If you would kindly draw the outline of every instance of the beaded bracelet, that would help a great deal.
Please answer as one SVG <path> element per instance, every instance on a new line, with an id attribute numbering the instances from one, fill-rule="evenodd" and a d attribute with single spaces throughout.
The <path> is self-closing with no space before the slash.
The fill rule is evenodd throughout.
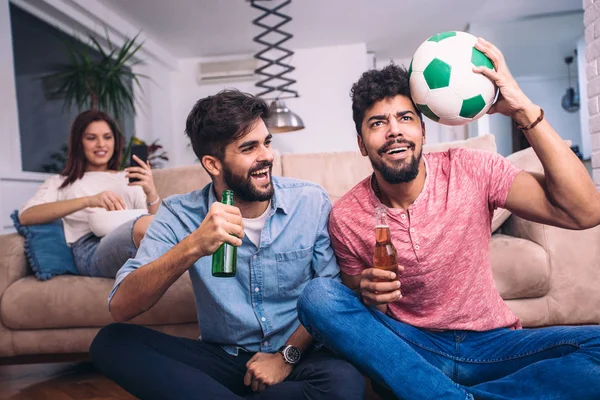
<path id="1" fill-rule="evenodd" d="M 517 124 L 517 128 L 523 131 L 526 131 L 531 129 L 535 127 L 538 123 L 542 121 L 544 117 L 544 110 L 540 107 L 541 112 L 539 117 L 532 123 L 524 127 Z"/>

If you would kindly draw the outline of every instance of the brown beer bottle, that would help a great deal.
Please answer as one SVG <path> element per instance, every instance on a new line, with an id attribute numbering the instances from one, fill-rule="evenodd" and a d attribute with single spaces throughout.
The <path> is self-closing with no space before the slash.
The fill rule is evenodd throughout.
<path id="1" fill-rule="evenodd" d="M 384 207 L 379 207 L 375 209 L 376 229 L 376 241 L 373 259 L 373 267 L 375 268 L 387 270 L 397 274 L 398 266 L 398 262 L 397 251 L 392 242 L 390 230 L 387 217 L 387 209 Z"/>

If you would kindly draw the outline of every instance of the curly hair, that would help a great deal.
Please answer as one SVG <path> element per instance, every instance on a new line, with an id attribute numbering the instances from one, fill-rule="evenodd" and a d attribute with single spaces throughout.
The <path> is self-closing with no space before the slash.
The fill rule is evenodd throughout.
<path id="1" fill-rule="evenodd" d="M 351 92 L 353 118 L 358 135 L 362 136 L 361 127 L 366 111 L 377 102 L 386 98 L 400 95 L 408 97 L 411 101 L 419 118 L 422 119 L 421 113 L 414 104 L 410 95 L 409 80 L 409 74 L 405 68 L 392 63 L 381 70 L 371 70 L 364 72 L 358 81 L 352 85 Z"/>
<path id="2" fill-rule="evenodd" d="M 244 136 L 253 128 L 255 122 L 260 118 L 266 120 L 269 115 L 269 108 L 265 101 L 252 95 L 241 92 L 235 89 L 221 91 L 215 95 L 198 100 L 190 112 L 186 122 L 185 133 L 190 138 L 193 150 L 199 161 L 204 155 L 211 155 L 223 161 L 225 149 L 227 145 Z"/>

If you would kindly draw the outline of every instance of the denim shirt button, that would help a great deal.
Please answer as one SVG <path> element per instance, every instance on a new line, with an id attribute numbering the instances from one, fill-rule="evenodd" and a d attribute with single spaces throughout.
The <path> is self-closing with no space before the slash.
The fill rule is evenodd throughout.
<path id="1" fill-rule="evenodd" d="M 263 317 L 262 316 L 261 321 L 265 322 L 267 320 L 265 319 L 267 318 Z"/>
<path id="2" fill-rule="evenodd" d="M 255 289 L 255 293 L 256 291 L 258 293 L 260 290 L 257 286 Z"/>

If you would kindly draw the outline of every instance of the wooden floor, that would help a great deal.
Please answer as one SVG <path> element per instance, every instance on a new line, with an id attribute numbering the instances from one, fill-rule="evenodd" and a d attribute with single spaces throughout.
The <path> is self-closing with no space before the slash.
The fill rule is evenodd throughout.
<path id="1" fill-rule="evenodd" d="M 35 364 L 3 365 L 0 360 L 0 400 L 119 400 L 135 400 L 136 398 L 126 392 L 116 384 L 103 376 L 96 371 L 90 362 L 70 362 Z M 380 397 L 374 394 L 368 382 L 367 400 L 380 400 Z"/>
<path id="2" fill-rule="evenodd" d="M 67 363 L 9 365 L 0 365 L 0 399 L 5 400 L 98 400 L 134 400 L 135 398 L 126 392 L 117 385 L 97 372 L 90 362 L 71 362 Z"/>

